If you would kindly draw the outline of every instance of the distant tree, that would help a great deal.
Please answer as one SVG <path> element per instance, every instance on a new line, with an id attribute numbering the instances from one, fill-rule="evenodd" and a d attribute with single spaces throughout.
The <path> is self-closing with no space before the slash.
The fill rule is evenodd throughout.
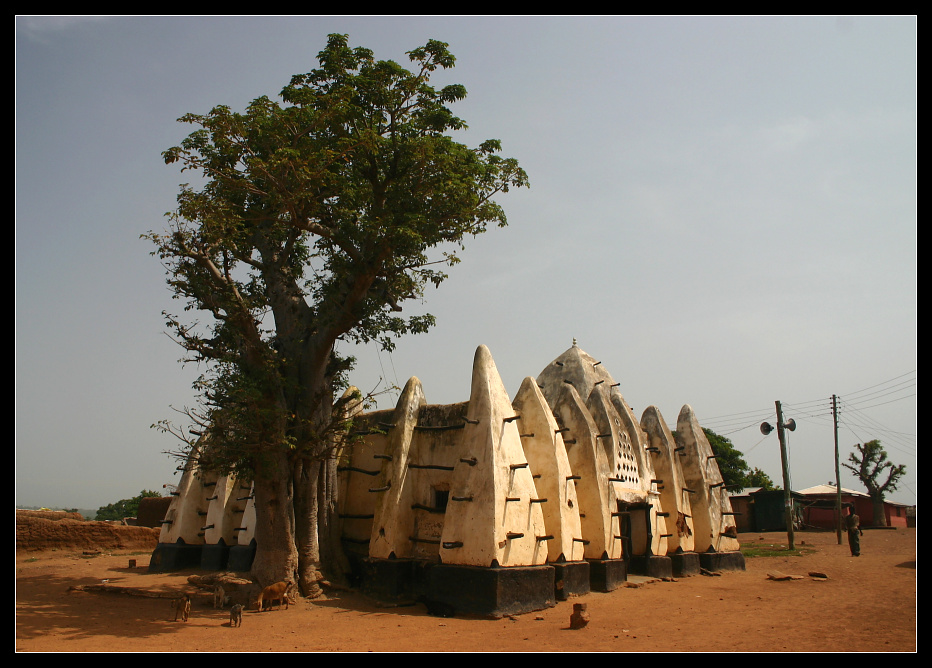
<path id="1" fill-rule="evenodd" d="M 747 474 L 745 487 L 759 487 L 767 491 L 772 491 L 782 489 L 777 485 L 776 485 L 768 475 L 760 469 L 756 467 Z"/>
<path id="2" fill-rule="evenodd" d="M 149 497 L 161 497 L 161 493 L 150 490 L 142 490 L 139 495 L 130 499 L 124 499 L 108 505 L 99 508 L 95 519 L 99 521 L 110 520 L 118 520 L 129 517 L 136 517 L 141 499 Z"/>
<path id="3" fill-rule="evenodd" d="M 849 463 L 842 464 L 854 473 L 865 486 L 872 501 L 873 509 L 873 526 L 886 526 L 886 518 L 883 505 L 885 494 L 896 490 L 898 481 L 905 473 L 906 465 L 895 465 L 887 459 L 887 453 L 881 446 L 880 441 L 875 439 L 855 446 L 860 456 L 853 452 L 849 454 Z M 887 472 L 885 481 L 881 482 L 885 469 Z"/>
<path id="4" fill-rule="evenodd" d="M 746 481 L 749 468 L 741 452 L 737 450 L 728 438 L 717 434 L 710 429 L 702 428 L 716 457 L 716 462 L 722 475 L 726 488 L 738 488 L 747 486 Z"/>
<path id="5" fill-rule="evenodd" d="M 722 436 L 707 428 L 702 428 L 709 442 L 726 487 L 730 488 L 759 487 L 769 491 L 779 489 L 768 475 L 758 468 L 751 469 L 744 459 L 742 454 L 727 437 Z"/>

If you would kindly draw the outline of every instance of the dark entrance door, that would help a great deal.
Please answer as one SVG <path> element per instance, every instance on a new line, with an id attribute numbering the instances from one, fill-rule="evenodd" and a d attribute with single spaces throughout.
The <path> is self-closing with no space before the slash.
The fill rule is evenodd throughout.
<path id="1" fill-rule="evenodd" d="M 622 543 L 623 553 L 625 561 L 630 561 L 631 557 L 635 556 L 639 557 L 650 556 L 651 552 L 652 533 L 650 523 L 650 513 L 651 505 L 647 503 L 628 503 L 618 500 L 617 505 L 618 509 L 617 514 L 619 521 L 620 539 Z"/>

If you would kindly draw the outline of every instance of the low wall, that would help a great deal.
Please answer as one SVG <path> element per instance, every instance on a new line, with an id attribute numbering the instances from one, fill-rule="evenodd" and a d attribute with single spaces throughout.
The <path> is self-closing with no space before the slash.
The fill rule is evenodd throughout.
<path id="1" fill-rule="evenodd" d="M 121 525 L 117 523 L 79 520 L 72 517 L 81 517 L 76 513 L 58 513 L 54 511 L 24 511 L 16 510 L 16 550 L 37 551 L 57 549 L 72 550 L 153 550 L 158 543 L 159 529 L 153 528 Z"/>

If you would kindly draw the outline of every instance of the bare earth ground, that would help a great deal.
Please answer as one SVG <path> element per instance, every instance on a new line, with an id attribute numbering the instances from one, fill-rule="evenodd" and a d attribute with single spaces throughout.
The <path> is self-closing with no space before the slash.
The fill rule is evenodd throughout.
<path id="1" fill-rule="evenodd" d="M 149 553 L 116 552 L 88 558 L 78 550 L 17 553 L 16 650 L 34 652 L 156 652 L 324 651 L 429 652 L 439 651 L 616 652 L 822 652 L 916 652 L 916 529 L 865 530 L 860 558 L 851 557 L 846 544 L 838 546 L 834 533 L 796 533 L 796 547 L 816 551 L 806 555 L 748 558 L 745 572 L 650 582 L 605 593 L 592 593 L 543 611 L 498 620 L 431 617 L 423 606 L 381 608 L 356 593 L 335 593 L 325 600 L 299 601 L 288 610 L 244 613 L 241 628 L 230 628 L 228 611 L 214 610 L 207 594 L 196 597 L 189 622 L 174 622 L 170 599 L 68 590 L 70 586 L 109 583 L 168 594 L 190 588 L 186 578 L 196 570 L 167 574 L 147 574 Z M 569 629 L 573 602 L 586 602 L 591 620 L 586 629 Z M 786 541 L 786 533 L 741 534 L 742 544 Z M 778 581 L 766 577 L 775 571 L 804 578 Z M 828 580 L 809 577 L 808 572 L 823 572 Z M 129 569 L 129 559 L 137 559 L 137 568 Z"/>

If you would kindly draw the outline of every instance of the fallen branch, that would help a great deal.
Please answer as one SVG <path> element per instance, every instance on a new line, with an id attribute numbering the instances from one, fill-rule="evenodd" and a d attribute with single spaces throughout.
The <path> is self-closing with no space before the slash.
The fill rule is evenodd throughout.
<path id="1" fill-rule="evenodd" d="M 75 585 L 68 588 L 67 592 L 85 592 L 102 593 L 119 594 L 142 597 L 155 598 L 169 598 L 173 599 L 177 598 L 184 592 L 174 591 L 155 591 L 109 584 L 104 582 L 103 584 L 83 585 Z"/>

